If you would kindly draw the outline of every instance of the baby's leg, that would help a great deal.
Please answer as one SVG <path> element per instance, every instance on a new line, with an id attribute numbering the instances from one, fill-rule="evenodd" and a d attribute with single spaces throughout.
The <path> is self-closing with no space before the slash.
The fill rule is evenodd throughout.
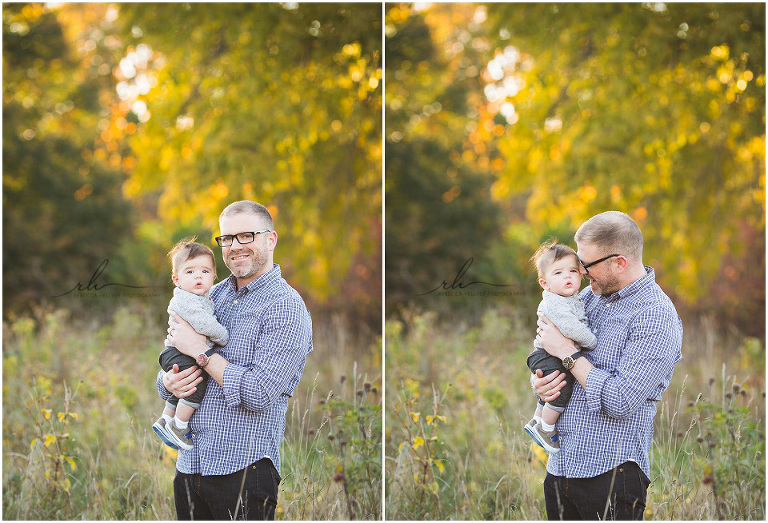
<path id="1" fill-rule="evenodd" d="M 552 409 L 545 405 L 542 411 L 542 420 L 546 425 L 551 426 L 555 424 L 559 418 L 562 413 Z"/>
<path id="2" fill-rule="evenodd" d="M 180 401 L 176 410 L 176 419 L 181 421 L 185 423 L 189 421 L 193 414 L 195 413 L 196 409 Z"/>
<path id="3" fill-rule="evenodd" d="M 534 415 L 534 419 L 538 421 L 542 419 L 542 415 L 543 411 L 541 403 L 537 403 L 537 406 Z"/>
<path id="4" fill-rule="evenodd" d="M 176 410 L 170 408 L 167 403 L 166 405 L 163 412 L 163 417 L 168 416 L 168 418 L 173 418 L 175 414 Z"/>

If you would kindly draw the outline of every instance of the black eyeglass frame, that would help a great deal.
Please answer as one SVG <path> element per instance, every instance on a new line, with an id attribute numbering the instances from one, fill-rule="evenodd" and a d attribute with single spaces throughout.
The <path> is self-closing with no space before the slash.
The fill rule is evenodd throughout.
<path id="1" fill-rule="evenodd" d="M 247 244 L 254 242 L 258 234 L 272 232 L 271 228 L 262 230 L 251 232 L 243 232 L 232 235 L 222 235 L 215 238 L 215 240 L 218 246 L 223 248 L 232 246 L 236 238 L 238 242 L 241 246 Z M 245 234 L 250 234 L 254 237 L 249 241 L 241 241 L 239 236 Z M 226 245 L 221 244 L 225 238 L 229 238 L 230 243 Z"/>
<path id="2" fill-rule="evenodd" d="M 588 269 L 593 266 L 599 263 L 607 260 L 613 257 L 619 256 L 623 256 L 620 254 L 612 254 L 607 256 L 606 256 L 595 261 L 585 264 L 581 259 L 577 257 L 579 262 L 588 274 L 589 273 Z"/>

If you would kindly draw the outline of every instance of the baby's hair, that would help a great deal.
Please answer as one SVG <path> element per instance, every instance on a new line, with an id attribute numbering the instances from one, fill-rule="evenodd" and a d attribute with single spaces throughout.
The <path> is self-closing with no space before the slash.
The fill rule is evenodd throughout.
<path id="1" fill-rule="evenodd" d="M 192 236 L 181 240 L 168 252 L 167 256 L 171 261 L 173 274 L 176 274 L 176 270 L 179 265 L 191 259 L 204 255 L 210 256 L 214 264 L 215 270 L 215 259 L 213 251 L 208 247 L 196 242 L 196 237 Z"/>
<path id="2" fill-rule="evenodd" d="M 571 248 L 565 245 L 557 243 L 557 239 L 554 238 L 541 245 L 531 258 L 532 263 L 537 270 L 539 278 L 543 277 L 549 267 L 555 262 L 569 255 L 578 257 L 575 251 Z"/>

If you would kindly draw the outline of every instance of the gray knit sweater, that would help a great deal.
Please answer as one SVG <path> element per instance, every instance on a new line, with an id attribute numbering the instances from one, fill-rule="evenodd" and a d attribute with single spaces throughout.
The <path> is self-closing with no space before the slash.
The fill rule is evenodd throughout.
<path id="1" fill-rule="evenodd" d="M 598 345 L 596 337 L 589 328 L 584 306 L 577 293 L 571 296 L 563 296 L 545 290 L 542 294 L 543 298 L 538 307 L 537 313 L 543 313 L 561 332 L 567 338 L 572 339 L 581 349 L 592 350 Z M 540 344 L 535 341 L 534 346 L 541 349 Z"/>
<path id="2" fill-rule="evenodd" d="M 172 310 L 179 314 L 182 318 L 191 324 L 195 331 L 206 336 L 206 342 L 211 349 L 214 345 L 226 345 L 228 341 L 228 333 L 225 327 L 218 322 L 214 314 L 215 306 L 207 291 L 202 297 L 176 287 L 174 291 L 174 295 L 168 306 L 168 313 Z M 173 346 L 167 339 L 164 344 L 168 347 Z"/>

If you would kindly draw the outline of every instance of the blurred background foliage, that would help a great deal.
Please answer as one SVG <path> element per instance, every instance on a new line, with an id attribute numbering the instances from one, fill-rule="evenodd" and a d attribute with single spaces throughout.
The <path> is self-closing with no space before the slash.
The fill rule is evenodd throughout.
<path id="1" fill-rule="evenodd" d="M 5 315 L 16 314 L 87 281 L 103 259 L 111 260 L 97 283 L 117 282 L 170 288 L 166 251 L 180 238 L 193 234 L 209 245 L 218 231 L 218 214 L 230 201 L 253 198 L 271 208 L 280 238 L 276 256 L 287 280 L 301 292 L 314 314 L 339 316 L 365 330 L 381 331 L 381 99 L 382 95 L 381 6 L 373 4 L 104 4 L 4 4 L 3 9 L 3 223 L 6 234 L 3 246 Z M 219 258 L 218 277 L 230 274 Z M 66 297 L 69 306 L 82 306 L 85 301 Z M 156 301 L 163 308 L 167 297 L 163 291 Z"/>
<path id="2" fill-rule="evenodd" d="M 386 313 L 398 315 L 410 307 L 438 310 L 478 310 L 489 298 L 471 295 L 482 286 L 463 289 L 463 297 L 418 296 L 445 282 L 450 286 L 461 265 L 472 256 L 473 264 L 462 280 L 515 285 L 514 302 L 534 307 L 540 296 L 528 259 L 540 242 L 552 235 L 573 246 L 573 232 L 590 216 L 612 208 L 630 214 L 642 228 L 646 240 L 644 262 L 657 270 L 657 281 L 672 296 L 682 316 L 704 315 L 723 327 L 732 326 L 751 336 L 765 333 L 765 6 L 761 4 L 387 4 L 385 26 L 386 78 L 385 118 L 386 258 Z"/>

